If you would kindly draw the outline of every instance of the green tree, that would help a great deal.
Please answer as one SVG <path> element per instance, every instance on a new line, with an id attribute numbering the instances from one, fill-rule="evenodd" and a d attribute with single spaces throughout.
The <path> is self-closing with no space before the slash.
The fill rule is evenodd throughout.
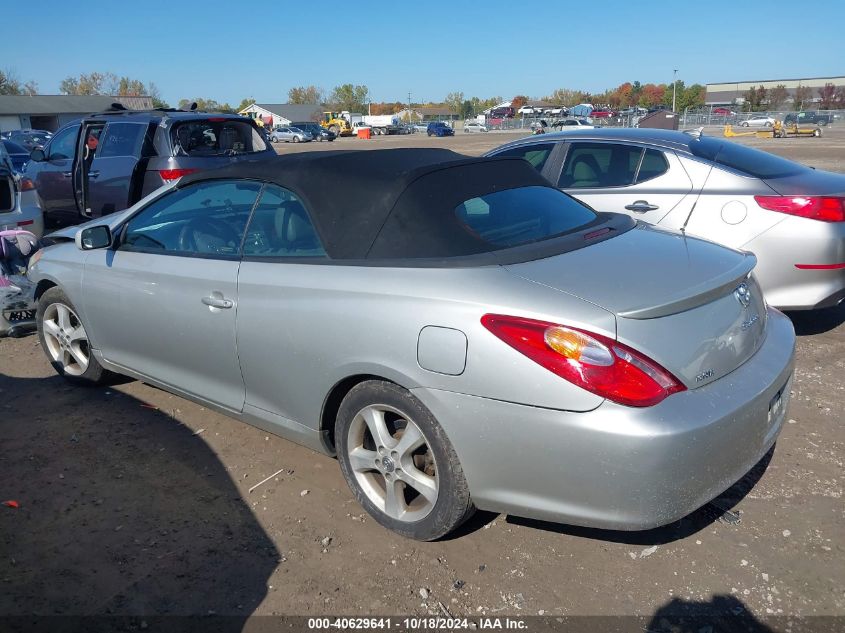
<path id="1" fill-rule="evenodd" d="M 240 112 L 256 102 L 254 98 L 249 97 L 242 100 L 236 108 L 236 112 Z"/>
<path id="2" fill-rule="evenodd" d="M 328 100 L 336 109 L 352 112 L 363 112 L 369 100 L 369 91 L 366 85 L 343 84 L 334 88 Z"/>
<path id="3" fill-rule="evenodd" d="M 313 85 L 295 87 L 291 88 L 288 93 L 288 102 L 292 104 L 323 104 L 325 95 L 323 89 Z"/>
<path id="4" fill-rule="evenodd" d="M 197 110 L 209 112 L 232 113 L 236 113 L 235 109 L 231 107 L 228 103 L 219 103 L 215 100 L 211 99 L 195 98 L 197 99 L 181 99 L 178 104 L 178 109 L 188 110 L 193 102 L 197 104 Z"/>
<path id="5" fill-rule="evenodd" d="M 30 81 L 22 84 L 21 81 L 13 70 L 8 69 L 5 71 L 0 71 L 0 95 L 33 95 L 37 94 L 37 83 Z"/>
<path id="6" fill-rule="evenodd" d="M 452 92 L 447 94 L 444 100 L 444 103 L 450 110 L 456 114 L 460 114 L 464 100 L 464 92 Z"/>
<path id="7" fill-rule="evenodd" d="M 114 74 L 109 72 L 101 73 L 96 71 L 88 74 L 81 74 L 77 77 L 70 76 L 64 79 L 60 85 L 60 92 L 69 95 L 92 95 L 117 94 L 120 86 L 120 79 Z"/>

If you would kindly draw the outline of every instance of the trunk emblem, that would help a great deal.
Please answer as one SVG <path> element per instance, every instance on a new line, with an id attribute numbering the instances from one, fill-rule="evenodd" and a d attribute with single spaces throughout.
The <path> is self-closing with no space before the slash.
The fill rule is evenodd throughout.
<path id="1" fill-rule="evenodd" d="M 751 294 L 749 289 L 746 283 L 743 283 L 738 286 L 734 292 L 734 295 L 737 300 L 742 306 L 743 308 L 747 308 L 751 301 Z"/>

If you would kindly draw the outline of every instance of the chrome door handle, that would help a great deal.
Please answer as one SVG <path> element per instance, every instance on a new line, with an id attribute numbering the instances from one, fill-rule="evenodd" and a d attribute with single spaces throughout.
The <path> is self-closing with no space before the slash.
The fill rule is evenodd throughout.
<path id="1" fill-rule="evenodd" d="M 232 308 L 234 304 L 231 300 L 223 298 L 211 296 L 209 297 L 204 297 L 201 299 L 202 303 L 206 305 L 211 307 L 224 309 L 228 309 Z"/>
<path id="2" fill-rule="evenodd" d="M 634 212 L 641 213 L 645 213 L 645 212 L 658 209 L 660 207 L 657 205 L 653 205 L 644 200 L 637 200 L 631 204 L 624 207 L 626 209 Z"/>
<path id="3" fill-rule="evenodd" d="M 71 178 L 73 174 L 71 173 L 73 172 L 63 172 L 62 175 L 66 178 Z"/>
<path id="4" fill-rule="evenodd" d="M 92 171 L 88 172 L 88 177 L 91 178 L 97 178 L 100 174 L 100 172 L 98 171 Z"/>

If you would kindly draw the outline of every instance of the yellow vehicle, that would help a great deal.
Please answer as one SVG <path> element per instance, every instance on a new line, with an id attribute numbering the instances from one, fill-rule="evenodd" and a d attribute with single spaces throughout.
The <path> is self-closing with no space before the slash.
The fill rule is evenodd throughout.
<path id="1" fill-rule="evenodd" d="M 816 125 L 799 125 L 795 123 L 786 124 L 777 119 L 771 129 L 755 131 L 741 132 L 735 132 L 730 124 L 726 125 L 723 133 L 725 137 L 755 136 L 759 138 L 786 138 L 790 136 L 797 137 L 820 137 L 822 134 L 821 128 Z"/>
<path id="2" fill-rule="evenodd" d="M 334 133 L 338 136 L 347 136 L 352 135 L 352 128 L 349 121 L 341 115 L 344 113 L 336 112 L 323 112 L 323 120 L 319 123 L 322 127 Z"/>

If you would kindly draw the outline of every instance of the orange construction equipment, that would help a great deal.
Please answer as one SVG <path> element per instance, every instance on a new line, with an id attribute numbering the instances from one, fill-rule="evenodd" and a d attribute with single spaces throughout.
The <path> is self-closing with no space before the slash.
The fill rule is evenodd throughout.
<path id="1" fill-rule="evenodd" d="M 359 128 L 357 131 L 357 137 L 360 139 L 367 139 L 367 140 L 371 139 L 371 128 L 366 127 L 364 128 Z"/>

